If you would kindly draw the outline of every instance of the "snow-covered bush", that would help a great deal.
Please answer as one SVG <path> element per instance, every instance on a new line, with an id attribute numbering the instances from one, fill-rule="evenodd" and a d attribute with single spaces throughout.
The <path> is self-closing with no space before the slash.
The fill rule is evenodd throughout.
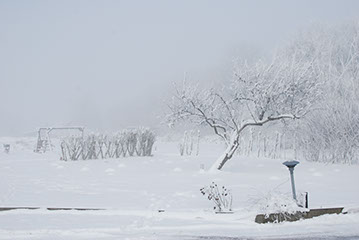
<path id="1" fill-rule="evenodd" d="M 100 134 L 98 135 L 93 134 L 84 138 L 72 137 L 65 139 L 61 142 L 62 160 L 79 160 L 80 158 L 84 160 L 91 159 L 118 158 L 121 156 L 125 157 L 126 155 L 133 156 L 136 154 L 138 156 L 152 156 L 152 149 L 156 138 L 154 132 L 146 128 L 138 128 L 136 129 L 124 130 L 112 136 Z"/>
<path id="2" fill-rule="evenodd" d="M 279 213 L 284 214 L 284 216 L 287 214 L 294 214 L 298 212 L 305 212 L 309 210 L 298 206 L 297 202 L 288 194 L 284 194 L 276 191 L 271 191 L 260 197 L 256 199 L 252 199 L 251 201 L 255 203 L 255 208 L 261 213 L 266 215 L 267 216 L 270 214 L 275 213 Z"/>
<path id="3" fill-rule="evenodd" d="M 228 211 L 232 211 L 232 196 L 231 191 L 224 187 L 225 186 L 219 187 L 215 182 L 211 182 L 213 183 L 208 187 L 201 188 L 200 191 L 201 192 L 203 196 L 207 196 L 208 200 L 213 201 L 215 205 L 213 209 L 219 212 Z"/>
<path id="4" fill-rule="evenodd" d="M 136 130 L 125 130 L 123 133 L 125 136 L 127 152 L 128 152 L 129 156 L 133 156 L 135 152 L 137 143 L 137 134 L 138 134 Z"/>
<path id="5" fill-rule="evenodd" d="M 151 156 L 152 154 L 152 149 L 155 142 L 155 135 L 152 131 L 147 128 L 139 128 L 137 131 L 137 137 L 136 154 L 139 156 Z"/>

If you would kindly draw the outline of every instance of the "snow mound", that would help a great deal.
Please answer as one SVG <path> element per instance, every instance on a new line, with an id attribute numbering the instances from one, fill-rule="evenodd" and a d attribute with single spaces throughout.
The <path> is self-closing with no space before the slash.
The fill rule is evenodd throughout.
<path id="1" fill-rule="evenodd" d="M 256 208 L 262 213 L 266 215 L 268 215 L 272 213 L 284 213 L 293 214 L 297 212 L 304 212 L 309 210 L 298 206 L 294 199 L 288 194 L 284 194 L 276 191 L 272 191 L 270 192 L 269 192 L 265 195 L 261 196 L 256 202 Z"/>

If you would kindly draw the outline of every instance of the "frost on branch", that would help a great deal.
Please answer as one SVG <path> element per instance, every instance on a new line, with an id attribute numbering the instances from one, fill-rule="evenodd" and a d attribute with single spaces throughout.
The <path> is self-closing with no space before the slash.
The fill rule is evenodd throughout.
<path id="1" fill-rule="evenodd" d="M 233 155 L 239 146 L 240 138 L 245 129 L 252 126 L 262 126 L 270 122 L 285 119 L 289 119 L 300 118 L 307 113 L 315 102 L 320 96 L 318 77 L 316 70 L 311 62 L 305 61 L 299 56 L 294 55 L 289 58 L 281 55 L 276 56 L 271 62 L 259 61 L 254 64 L 248 64 L 245 62 L 238 63 L 234 70 L 233 79 L 230 85 L 226 86 L 222 89 L 199 89 L 184 82 L 182 88 L 176 87 L 174 97 L 169 105 L 170 113 L 167 118 L 171 125 L 182 120 L 188 120 L 208 127 L 226 143 L 227 147 L 225 151 L 217 160 L 210 170 L 221 169 L 224 165 Z"/>
<path id="2" fill-rule="evenodd" d="M 325 27 L 321 26 L 313 28 L 296 37 L 296 40 L 291 42 L 287 48 L 285 53 L 289 56 L 295 53 L 299 55 L 308 62 L 310 61 L 315 67 L 321 82 L 321 91 L 325 92 L 321 100 L 317 103 L 315 107 L 317 111 L 308 114 L 305 121 L 300 126 L 298 130 L 299 142 L 299 146 L 307 160 L 335 163 L 359 163 L 359 135 L 358 135 L 359 123 L 359 22 L 330 27 Z"/>

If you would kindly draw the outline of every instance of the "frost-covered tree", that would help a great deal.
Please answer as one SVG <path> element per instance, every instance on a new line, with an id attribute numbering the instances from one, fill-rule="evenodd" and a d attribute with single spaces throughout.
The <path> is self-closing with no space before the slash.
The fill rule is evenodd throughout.
<path id="1" fill-rule="evenodd" d="M 315 26 L 299 35 L 284 49 L 283 54 L 290 56 L 294 53 L 299 55 L 306 61 L 313 61 L 319 77 L 323 83 L 321 87 L 324 93 L 323 97 L 316 107 L 319 110 L 307 115 L 306 121 L 298 128 L 301 148 L 307 160 L 329 162 L 333 162 L 352 163 L 359 162 L 359 87 L 359 22 L 355 23 L 348 23 L 337 26 Z"/>
<path id="2" fill-rule="evenodd" d="M 313 65 L 313 61 L 304 61 L 300 55 L 293 54 L 290 58 L 283 56 L 275 56 L 271 62 L 261 60 L 253 64 L 249 64 L 245 62 L 238 63 L 234 69 L 233 79 L 229 85 L 219 89 L 200 89 L 187 83 L 183 84 L 182 88 L 175 87 L 175 94 L 169 105 L 170 113 L 167 118 L 171 125 L 181 120 L 188 120 L 207 126 L 226 143 L 227 147 L 223 154 L 217 159 L 210 170 L 220 170 L 233 155 L 239 146 L 240 142 L 240 138 L 244 130 L 250 127 L 262 126 L 270 122 L 278 121 L 284 119 L 291 119 L 300 118 L 308 112 L 319 95 L 316 69 Z"/>

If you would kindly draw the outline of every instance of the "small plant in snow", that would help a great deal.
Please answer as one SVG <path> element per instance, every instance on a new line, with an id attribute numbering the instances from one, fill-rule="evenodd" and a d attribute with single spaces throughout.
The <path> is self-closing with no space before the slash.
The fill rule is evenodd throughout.
<path id="1" fill-rule="evenodd" d="M 232 196 L 231 191 L 226 188 L 223 185 L 220 189 L 216 183 L 212 182 L 212 184 L 208 187 L 201 188 L 200 191 L 201 192 L 203 196 L 207 196 L 208 200 L 212 201 L 215 203 L 214 210 L 218 211 L 219 212 L 228 211 L 232 211 Z"/>

